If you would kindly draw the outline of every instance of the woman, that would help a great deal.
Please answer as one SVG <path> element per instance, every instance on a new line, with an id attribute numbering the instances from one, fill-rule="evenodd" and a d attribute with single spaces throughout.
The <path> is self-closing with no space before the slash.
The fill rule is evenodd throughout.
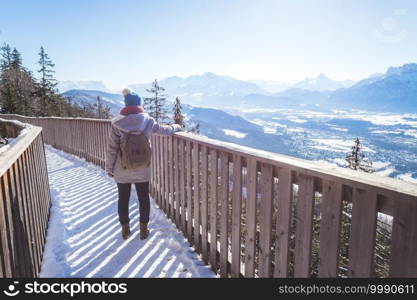
<path id="1" fill-rule="evenodd" d="M 119 220 L 122 227 L 122 235 L 124 239 L 127 239 L 130 233 L 129 218 L 129 201 L 132 183 L 136 184 L 135 185 L 139 201 L 140 219 L 140 239 L 146 239 L 149 233 L 147 226 L 149 221 L 150 209 L 149 189 L 150 171 L 151 166 L 138 168 L 134 169 L 125 167 L 121 158 L 122 151 L 121 146 L 126 144 L 126 140 L 129 132 L 140 132 L 149 140 L 152 134 L 172 135 L 175 132 L 181 130 L 180 125 L 160 125 L 151 117 L 146 113 L 141 105 L 142 101 L 139 95 L 133 93 L 128 89 L 123 90 L 125 106 L 120 112 L 121 113 L 112 120 L 110 138 L 107 150 L 105 168 L 108 174 L 115 179 L 118 189 L 118 210 Z"/>

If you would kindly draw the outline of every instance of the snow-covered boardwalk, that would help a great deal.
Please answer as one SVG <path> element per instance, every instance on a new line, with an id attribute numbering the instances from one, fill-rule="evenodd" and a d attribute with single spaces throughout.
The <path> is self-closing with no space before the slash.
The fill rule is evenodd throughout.
<path id="1" fill-rule="evenodd" d="M 123 240 L 121 236 L 117 213 L 117 189 L 113 179 L 109 178 L 102 169 L 79 158 L 46 145 L 46 152 L 52 200 L 52 204 L 47 236 L 47 241 L 41 269 L 41 277 L 213 277 L 217 276 L 204 263 L 189 245 L 183 235 L 158 207 L 151 198 L 151 205 L 150 236 L 145 240 L 140 240 L 138 236 L 139 215 L 137 197 L 133 186 L 130 204 L 130 213 L 132 234 L 128 240 Z"/>

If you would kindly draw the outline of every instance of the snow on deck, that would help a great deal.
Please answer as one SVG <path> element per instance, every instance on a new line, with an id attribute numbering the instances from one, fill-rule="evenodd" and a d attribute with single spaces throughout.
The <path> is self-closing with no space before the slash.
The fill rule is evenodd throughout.
<path id="1" fill-rule="evenodd" d="M 139 213 L 137 196 L 133 185 L 130 203 L 130 220 L 132 234 L 128 240 L 123 240 L 121 235 L 117 212 L 117 188 L 113 179 L 108 177 L 102 169 L 81 159 L 46 145 L 46 152 L 52 200 L 46 245 L 40 275 L 42 277 L 213 277 L 217 276 L 211 270 L 190 247 L 183 235 L 158 207 L 153 199 L 151 199 L 150 236 L 145 240 L 139 240 Z"/>

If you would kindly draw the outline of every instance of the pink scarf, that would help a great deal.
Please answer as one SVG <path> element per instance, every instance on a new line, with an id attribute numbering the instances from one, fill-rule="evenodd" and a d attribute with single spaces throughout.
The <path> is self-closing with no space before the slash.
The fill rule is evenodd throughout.
<path id="1" fill-rule="evenodd" d="M 123 115 L 135 114 L 142 113 L 144 112 L 144 108 L 141 106 L 126 106 L 120 110 L 120 114 Z"/>

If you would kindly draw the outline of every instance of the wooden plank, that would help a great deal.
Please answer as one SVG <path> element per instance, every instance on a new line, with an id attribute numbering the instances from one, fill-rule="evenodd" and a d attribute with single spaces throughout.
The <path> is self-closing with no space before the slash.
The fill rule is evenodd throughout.
<path id="1" fill-rule="evenodd" d="M 207 146 L 203 145 L 201 149 L 201 223 L 202 233 L 201 238 L 202 242 L 201 245 L 202 255 L 205 262 L 208 262 L 208 203 L 208 155 Z"/>
<path id="2" fill-rule="evenodd" d="M 274 277 L 284 278 L 288 277 L 288 269 L 289 247 L 290 230 L 291 212 L 291 205 L 293 194 L 291 169 L 284 168 L 279 170 L 278 191 L 278 213 L 276 229 L 275 257 L 274 270 Z"/>
<path id="3" fill-rule="evenodd" d="M 218 180 L 217 151 L 213 149 L 210 149 L 210 263 L 213 269 L 217 272 L 217 208 Z"/>
<path id="4" fill-rule="evenodd" d="M 19 217 L 18 217 L 22 240 L 21 243 L 22 247 L 20 249 L 25 263 L 24 268 L 26 277 L 33 277 L 35 268 L 34 263 L 33 252 L 31 251 L 30 236 L 29 219 L 26 207 L 27 198 L 24 189 L 26 189 L 22 186 L 23 176 L 21 166 L 21 157 L 14 163 L 15 181 L 16 188 L 17 194 L 17 201 L 19 213 Z M 38 180 L 43 180 L 43 178 L 39 178 Z"/>
<path id="5" fill-rule="evenodd" d="M 156 158 L 155 139 L 155 135 L 151 136 L 151 145 L 152 149 L 151 164 L 151 181 L 150 179 L 151 187 L 151 196 L 154 198 L 156 198 L 155 192 L 156 190 L 155 183 L 156 185 L 156 173 L 155 169 L 156 163 Z"/>
<path id="6" fill-rule="evenodd" d="M 174 186 L 175 192 L 175 198 L 174 196 L 175 204 L 175 222 L 179 228 L 181 223 L 180 204 L 181 198 L 179 186 L 179 177 L 180 179 L 179 172 L 180 172 L 178 164 L 178 155 L 179 157 L 178 148 L 178 140 L 176 137 L 174 140 L 174 159 L 173 159 L 175 166 L 174 172 L 175 188 Z"/>
<path id="7" fill-rule="evenodd" d="M 2 244 L 2 240 L 0 237 L 0 256 L 1 254 L 0 261 L 0 278 L 5 278 L 6 276 L 5 272 L 6 272 L 5 270 L 6 268 L 3 261 L 4 261 L 3 257 L 3 253 L 4 253 Z M 1 194 L 1 189 L 0 191 L 0 196 Z M 1 223 L 1 218 L 0 221 Z"/>
<path id="8" fill-rule="evenodd" d="M 162 207 L 161 204 L 161 178 L 160 159 L 160 136 L 156 135 L 155 137 L 156 143 L 156 167 L 155 165 L 156 171 L 157 187 L 156 196 L 157 194 L 157 199 L 156 199 L 159 206 Z"/>
<path id="9" fill-rule="evenodd" d="M 41 212 L 37 204 L 39 198 L 38 193 L 38 189 L 37 185 L 33 179 L 33 178 L 37 178 L 34 168 L 34 148 L 32 144 L 24 154 L 26 161 L 28 169 L 29 182 L 29 186 L 31 197 L 31 207 L 30 209 L 33 215 L 33 221 L 32 226 L 36 233 L 35 240 L 36 246 L 38 249 L 38 261 L 41 261 L 42 257 L 42 241 L 44 236 L 44 232 L 42 232 L 41 225 L 42 219 Z"/>
<path id="10" fill-rule="evenodd" d="M 194 223 L 194 245 L 196 250 L 200 252 L 200 172 L 199 149 L 199 143 L 193 143 L 193 168 L 194 190 L 193 197 L 194 219 L 193 217 Z"/>
<path id="11" fill-rule="evenodd" d="M 37 210 L 34 207 L 34 202 L 36 201 L 32 178 L 35 178 L 31 174 L 31 169 L 28 157 L 29 149 L 22 154 L 23 159 L 23 168 L 25 176 L 24 180 L 24 184 L 26 187 L 27 191 L 28 207 L 30 223 L 30 227 L 32 231 L 32 238 L 31 242 L 33 246 L 35 256 L 35 260 L 37 268 L 35 276 L 37 276 L 40 270 L 40 266 L 42 257 L 42 250 L 40 240 L 41 242 L 41 234 L 39 231 L 39 225 L 40 220 L 37 214 Z"/>
<path id="12" fill-rule="evenodd" d="M 178 142 L 177 147 L 178 147 L 176 161 L 178 168 L 178 214 L 179 212 L 178 227 L 182 230 L 186 228 L 185 226 L 184 228 L 185 221 L 185 217 L 184 196 L 185 198 L 184 190 L 185 190 L 183 178 L 184 171 L 183 158 L 184 154 L 183 145 L 183 140 L 182 140 L 178 138 Z"/>
<path id="13" fill-rule="evenodd" d="M 166 212 L 165 191 L 165 180 L 166 180 L 164 164 L 164 136 L 159 136 L 159 144 L 160 162 L 159 166 L 160 170 L 160 177 L 161 175 L 160 182 L 161 182 L 160 187 L 161 206 L 164 211 Z"/>
<path id="14" fill-rule="evenodd" d="M 391 259 L 389 276 L 392 277 L 413 278 L 417 278 L 417 204 L 412 204 L 402 201 L 406 199 L 397 198 L 397 204 L 393 220 L 392 237 Z M 416 202 L 416 198 L 406 197 L 412 202 Z"/>
<path id="15" fill-rule="evenodd" d="M 257 171 L 257 161 L 249 157 L 247 165 L 248 178 L 247 189 L 248 197 L 247 195 L 246 212 L 246 230 L 245 257 L 245 277 L 254 277 L 255 273 L 255 249 L 256 227 L 256 213 Z"/>
<path id="16" fill-rule="evenodd" d="M 14 177 L 14 163 L 9 170 L 6 175 L 8 182 L 10 194 L 9 208 L 10 210 L 9 220 L 9 224 L 13 224 L 13 230 L 11 233 L 10 237 L 13 241 L 14 246 L 13 249 L 13 258 L 15 271 L 18 277 L 24 277 L 25 275 L 24 266 L 25 262 L 21 252 L 19 251 L 22 247 L 21 242 L 22 241 L 20 224 L 18 220 L 19 216 L 19 210 L 17 202 L 17 195 Z"/>
<path id="17" fill-rule="evenodd" d="M 294 277 L 310 277 L 311 246 L 313 218 L 314 192 L 314 178 L 303 174 L 298 175 L 299 185 L 298 198 L 296 208 L 297 208 L 296 215 L 296 223 L 294 259 Z"/>
<path id="18" fill-rule="evenodd" d="M 224 278 L 228 276 L 228 256 L 229 250 L 228 246 L 229 226 L 228 217 L 229 219 L 229 164 L 228 153 L 224 152 L 220 152 L 220 157 L 221 165 L 220 163 L 221 181 L 221 202 L 220 225 L 220 276 Z"/>
<path id="19" fill-rule="evenodd" d="M 166 136 L 164 138 L 163 152 L 164 154 L 164 194 L 165 210 L 168 214 L 170 205 L 169 200 L 169 181 L 173 179 L 169 177 L 169 167 L 168 165 L 169 161 L 169 157 L 168 153 L 169 153 L 168 141 L 170 137 Z"/>
<path id="20" fill-rule="evenodd" d="M 259 255 L 259 277 L 265 277 L 263 278 L 271 277 L 271 248 L 272 226 L 273 198 L 273 167 L 268 164 L 261 164 L 261 174 L 260 185 L 261 192 L 260 215 L 260 232 Z"/>
<path id="21" fill-rule="evenodd" d="M 235 278 L 240 278 L 241 260 L 241 217 L 242 195 L 242 160 L 240 156 L 234 154 L 233 159 L 233 180 L 232 203 L 232 237 L 231 241 L 232 245 L 232 257 L 231 272 L 231 276 Z"/>
<path id="22" fill-rule="evenodd" d="M 34 151 L 33 153 L 35 157 L 34 160 L 34 165 L 36 172 L 36 176 L 40 179 L 36 181 L 38 188 L 39 196 L 37 204 L 39 206 L 41 213 L 41 225 L 43 236 L 42 243 L 46 237 L 47 224 L 48 220 L 48 208 L 45 200 L 49 198 L 49 188 L 46 192 L 45 182 L 47 177 L 45 161 L 45 157 L 43 151 L 43 145 L 38 137 L 37 140 L 33 142 Z"/>
<path id="23" fill-rule="evenodd" d="M 174 173 L 174 161 L 173 146 L 174 140 L 175 138 L 171 136 L 168 141 L 168 158 L 169 166 L 168 175 L 170 179 L 169 182 L 169 215 L 171 216 L 173 215 L 174 195 L 175 190 L 174 189 L 174 180 L 175 182 Z"/>
<path id="24" fill-rule="evenodd" d="M 372 273 L 376 229 L 377 211 L 377 194 L 373 191 L 370 190 L 366 191 L 359 189 L 355 189 L 353 195 L 352 206 L 352 217 L 351 230 L 349 244 L 349 252 L 348 275 L 350 277 L 370 277 Z"/>
<path id="25" fill-rule="evenodd" d="M 11 229 L 10 223 L 7 222 L 9 217 L 8 210 L 8 203 L 10 203 L 10 197 L 6 174 L 0 177 L 0 224 L 2 247 L 2 254 L 4 262 L 4 271 L 5 277 L 15 277 L 13 258 L 13 249 Z"/>
<path id="26" fill-rule="evenodd" d="M 337 277 L 340 234 L 341 219 L 342 205 L 342 186 L 340 183 L 324 180 L 323 183 L 323 192 L 321 206 L 321 216 L 319 244 L 319 252 L 318 275 L 320 277 Z"/>
<path id="27" fill-rule="evenodd" d="M 180 201 L 181 205 L 181 214 L 182 212 L 181 220 L 181 224 L 183 232 L 185 233 L 187 229 L 186 216 L 186 170 L 185 159 L 186 155 L 185 146 L 185 141 L 181 139 L 178 139 L 179 147 L 179 167 L 180 175 L 179 190 L 181 197 Z"/>
<path id="28" fill-rule="evenodd" d="M 187 141 L 186 146 L 186 159 L 187 179 L 186 177 L 187 183 L 187 236 L 189 241 L 191 242 L 193 237 L 192 232 L 192 226 L 193 228 L 192 219 L 192 166 L 192 152 L 191 145 L 190 141 Z"/>

